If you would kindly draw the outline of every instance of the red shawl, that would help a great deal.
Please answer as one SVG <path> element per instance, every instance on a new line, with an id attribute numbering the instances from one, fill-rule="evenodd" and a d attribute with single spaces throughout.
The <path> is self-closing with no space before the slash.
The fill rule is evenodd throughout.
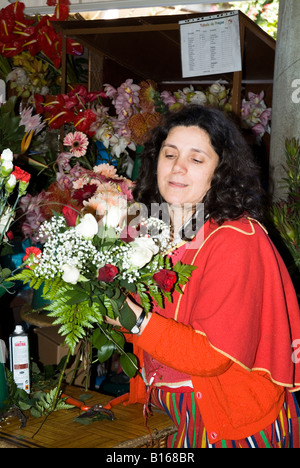
<path id="1" fill-rule="evenodd" d="M 197 265 L 190 280 L 185 287 L 183 296 L 175 292 L 173 304 L 167 304 L 162 315 L 174 318 L 178 321 L 191 326 L 207 337 L 211 345 L 217 350 L 248 369 L 267 370 L 273 381 L 277 384 L 292 388 L 300 386 L 300 317 L 299 306 L 292 282 L 282 259 L 264 229 L 255 220 L 243 219 L 237 221 L 227 222 L 220 226 L 210 221 L 206 222 L 202 231 L 198 233 L 193 242 L 180 248 L 175 255 L 174 260 L 182 258 L 181 262 Z M 202 235 L 204 242 L 198 242 Z"/>

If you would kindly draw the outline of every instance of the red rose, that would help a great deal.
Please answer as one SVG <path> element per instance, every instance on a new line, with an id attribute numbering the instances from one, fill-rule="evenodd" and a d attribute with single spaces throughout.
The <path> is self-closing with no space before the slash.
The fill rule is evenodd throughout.
<path id="1" fill-rule="evenodd" d="M 115 277 L 118 273 L 118 269 L 116 266 L 109 264 L 107 264 L 103 266 L 103 267 L 99 269 L 98 274 L 98 280 L 100 281 L 109 282 L 113 282 L 113 281 Z"/>
<path id="2" fill-rule="evenodd" d="M 132 242 L 135 238 L 139 236 L 139 232 L 133 227 L 129 226 L 125 226 L 121 233 L 120 234 L 120 239 L 125 242 L 127 243 Z"/>
<path id="3" fill-rule="evenodd" d="M 75 211 L 75 209 L 69 206 L 64 206 L 62 210 L 62 213 L 66 221 L 68 227 L 77 225 L 76 224 L 77 219 L 78 215 L 77 211 Z"/>
<path id="4" fill-rule="evenodd" d="M 177 276 L 175 272 L 170 270 L 164 269 L 162 269 L 153 275 L 153 278 L 161 289 L 167 292 L 171 291 L 177 279 Z"/>

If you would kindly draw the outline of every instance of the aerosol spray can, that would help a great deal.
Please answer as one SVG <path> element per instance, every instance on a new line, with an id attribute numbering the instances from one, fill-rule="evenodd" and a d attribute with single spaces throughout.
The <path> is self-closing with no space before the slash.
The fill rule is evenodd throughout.
<path id="1" fill-rule="evenodd" d="M 28 335 L 24 331 L 22 325 L 16 325 L 15 329 L 13 333 L 9 338 L 10 358 L 10 369 L 13 374 L 13 377 L 17 387 L 24 390 L 28 393 L 30 392 L 30 388 L 29 349 Z"/>
<path id="2" fill-rule="evenodd" d="M 4 341 L 0 339 L 0 409 L 3 409 L 5 406 L 5 402 L 8 398 L 8 392 L 5 372 L 6 354 L 6 347 Z"/>

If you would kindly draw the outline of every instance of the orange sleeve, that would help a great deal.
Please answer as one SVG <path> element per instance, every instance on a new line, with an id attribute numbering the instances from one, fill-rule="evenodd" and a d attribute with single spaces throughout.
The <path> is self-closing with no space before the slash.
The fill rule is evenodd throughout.
<path id="1" fill-rule="evenodd" d="M 163 364 L 188 374 L 192 376 L 211 377 L 219 375 L 223 373 L 232 365 L 233 361 L 219 352 L 213 349 L 206 337 L 196 331 L 190 326 L 179 323 L 172 319 L 166 318 L 154 313 L 137 341 L 137 345 Z"/>

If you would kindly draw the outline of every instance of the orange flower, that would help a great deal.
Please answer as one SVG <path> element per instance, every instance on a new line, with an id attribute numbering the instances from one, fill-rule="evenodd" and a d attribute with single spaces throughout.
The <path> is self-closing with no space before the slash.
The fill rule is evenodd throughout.
<path id="1" fill-rule="evenodd" d="M 144 112 L 144 113 L 134 115 L 129 119 L 128 126 L 131 132 L 132 138 L 135 142 L 141 145 L 146 141 L 149 131 L 158 125 L 161 117 L 161 114 L 155 112 L 155 113 Z"/>

